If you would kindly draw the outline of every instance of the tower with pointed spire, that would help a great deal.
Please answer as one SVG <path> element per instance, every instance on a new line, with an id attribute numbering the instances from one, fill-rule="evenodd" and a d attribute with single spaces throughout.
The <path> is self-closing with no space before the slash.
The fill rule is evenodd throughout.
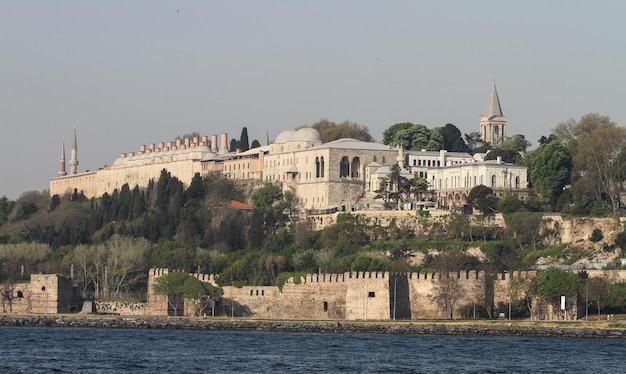
<path id="1" fill-rule="evenodd" d="M 72 175 L 77 174 L 77 168 L 78 164 L 77 155 L 77 142 L 76 131 L 76 127 L 74 124 L 74 138 L 72 147 L 71 152 L 71 158 L 69 163 L 70 165 L 70 174 Z"/>
<path id="2" fill-rule="evenodd" d="M 62 146 L 60 162 L 58 174 L 58 176 L 63 176 L 67 175 L 66 168 L 65 151 L 64 138 L 62 138 Z"/>
<path id="3" fill-rule="evenodd" d="M 506 128 L 507 118 L 503 115 L 499 99 L 496 88 L 495 79 L 494 79 L 491 91 L 488 100 L 484 114 L 480 118 L 480 136 L 482 141 L 494 145 L 498 144 L 503 141 L 506 135 Z"/>

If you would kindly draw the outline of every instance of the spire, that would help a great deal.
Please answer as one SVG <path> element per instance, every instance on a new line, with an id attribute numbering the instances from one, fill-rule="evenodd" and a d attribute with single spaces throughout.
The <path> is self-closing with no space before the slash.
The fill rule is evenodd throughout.
<path id="1" fill-rule="evenodd" d="M 269 131 L 270 130 L 266 129 L 266 144 L 264 145 L 268 146 L 270 144 L 269 137 Z"/>
<path id="2" fill-rule="evenodd" d="M 496 88 L 495 79 L 494 79 L 490 95 L 487 104 L 484 116 L 487 118 L 490 118 L 494 116 L 503 116 L 502 110 Z"/>
<path id="3" fill-rule="evenodd" d="M 64 141 L 64 137 L 62 137 L 62 148 L 61 153 L 60 164 L 58 174 L 59 176 L 63 176 L 67 175 L 66 169 L 65 150 Z"/>
<path id="4" fill-rule="evenodd" d="M 71 158 L 69 163 L 70 165 L 70 174 L 77 174 L 77 168 L 79 161 L 78 163 L 77 156 L 77 144 L 76 127 L 74 123 L 74 139 L 71 152 Z"/>

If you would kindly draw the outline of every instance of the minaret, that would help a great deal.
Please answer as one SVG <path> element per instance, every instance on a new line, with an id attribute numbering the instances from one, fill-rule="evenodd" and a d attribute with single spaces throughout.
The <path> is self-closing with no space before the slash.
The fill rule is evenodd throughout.
<path id="1" fill-rule="evenodd" d="M 488 100 L 484 114 L 480 118 L 480 135 L 482 141 L 495 145 L 501 142 L 506 135 L 506 126 L 507 118 L 503 115 L 494 79 L 491 91 Z"/>
<path id="2" fill-rule="evenodd" d="M 64 137 L 62 137 L 62 148 L 61 153 L 60 164 L 58 174 L 59 176 L 63 176 L 67 175 L 66 169 L 65 150 L 64 141 Z"/>
<path id="3" fill-rule="evenodd" d="M 71 158 L 69 163 L 70 165 L 70 174 L 72 175 L 77 174 L 77 168 L 79 161 L 78 163 L 77 156 L 77 142 L 76 131 L 76 127 L 74 124 L 74 139 L 72 148 L 71 153 Z"/>

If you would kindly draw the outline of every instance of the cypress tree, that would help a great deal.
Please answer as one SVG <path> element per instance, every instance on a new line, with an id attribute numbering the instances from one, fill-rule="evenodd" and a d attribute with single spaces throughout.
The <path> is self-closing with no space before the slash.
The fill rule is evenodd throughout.
<path id="1" fill-rule="evenodd" d="M 247 127 L 243 127 L 240 138 L 240 147 L 242 152 L 244 152 L 250 149 L 248 135 Z"/>

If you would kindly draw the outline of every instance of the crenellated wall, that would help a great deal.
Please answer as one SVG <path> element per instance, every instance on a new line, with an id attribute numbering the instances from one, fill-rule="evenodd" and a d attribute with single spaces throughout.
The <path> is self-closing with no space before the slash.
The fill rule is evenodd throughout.
<path id="1" fill-rule="evenodd" d="M 249 317 L 265 319 L 306 319 L 323 320 L 328 319 L 369 320 L 412 319 L 450 318 L 436 299 L 436 285 L 445 276 L 455 278 L 461 289 L 461 298 L 455 301 L 454 318 L 460 318 L 456 310 L 460 306 L 488 298 L 493 299 L 493 303 L 507 303 L 509 299 L 509 283 L 512 276 L 534 277 L 534 272 L 521 272 L 494 274 L 486 281 L 484 272 L 470 271 L 446 274 L 432 273 L 351 272 L 340 274 L 309 274 L 298 280 L 291 278 L 280 288 L 273 286 L 247 286 L 243 287 L 223 286 L 224 295 L 215 314 L 239 317 Z M 149 303 L 148 313 L 152 315 L 168 315 L 167 300 L 164 296 L 154 294 L 151 288 L 154 283 L 154 279 L 168 273 L 168 269 L 150 269 L 148 297 Z M 214 275 L 202 274 L 191 274 L 200 280 L 216 285 Z M 186 305 L 185 314 L 191 314 L 191 305 Z"/>

